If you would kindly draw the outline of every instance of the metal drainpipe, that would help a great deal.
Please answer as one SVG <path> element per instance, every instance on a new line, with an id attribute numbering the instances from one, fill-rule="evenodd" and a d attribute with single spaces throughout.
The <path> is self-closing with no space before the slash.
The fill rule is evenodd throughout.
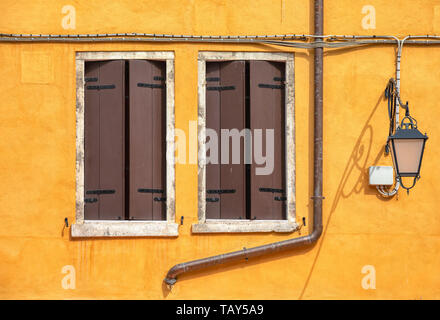
<path id="1" fill-rule="evenodd" d="M 276 252 L 288 250 L 315 243 L 322 234 L 322 201 L 323 159 L 322 155 L 323 151 L 323 48 L 314 48 L 314 183 L 313 208 L 313 230 L 311 234 L 301 237 L 273 243 L 256 247 L 200 259 L 178 264 L 172 267 L 168 272 L 164 280 L 168 285 L 172 285 L 176 283 L 178 275 L 189 272 L 206 268 L 211 266 L 253 258 Z M 314 27 L 315 35 L 323 35 L 323 0 L 315 0 L 314 5 Z M 314 41 L 320 41 L 323 39 L 318 37 Z"/>

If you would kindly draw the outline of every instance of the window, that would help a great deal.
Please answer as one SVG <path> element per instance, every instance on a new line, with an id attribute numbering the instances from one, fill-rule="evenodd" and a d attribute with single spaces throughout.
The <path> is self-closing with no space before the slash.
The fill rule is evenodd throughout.
<path id="1" fill-rule="evenodd" d="M 174 142 L 173 53 L 90 53 L 77 53 L 77 222 L 72 227 L 72 236 L 84 237 L 95 236 L 177 236 L 177 225 L 174 220 Z"/>
<path id="2" fill-rule="evenodd" d="M 290 232 L 296 230 L 294 187 L 294 121 L 293 98 L 293 54 L 279 53 L 201 52 L 199 56 L 199 169 L 199 222 L 192 227 L 192 232 Z"/>

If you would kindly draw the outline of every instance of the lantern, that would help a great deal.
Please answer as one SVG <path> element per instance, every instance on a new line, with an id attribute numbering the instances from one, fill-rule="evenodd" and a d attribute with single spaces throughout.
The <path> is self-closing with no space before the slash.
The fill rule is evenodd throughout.
<path id="1" fill-rule="evenodd" d="M 398 127 L 393 135 L 388 138 L 391 144 L 394 164 L 396 172 L 396 176 L 399 180 L 402 187 L 409 191 L 420 177 L 420 171 L 425 145 L 426 141 L 428 137 L 420 132 L 417 128 L 417 123 L 408 113 L 403 119 L 400 126 Z M 411 187 L 405 187 L 402 182 L 402 177 L 414 177 L 413 183 Z"/>

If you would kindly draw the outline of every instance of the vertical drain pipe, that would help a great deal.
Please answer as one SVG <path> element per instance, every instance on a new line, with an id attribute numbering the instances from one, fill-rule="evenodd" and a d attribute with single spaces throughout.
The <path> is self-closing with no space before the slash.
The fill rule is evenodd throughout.
<path id="1" fill-rule="evenodd" d="M 315 242 L 319 238 L 322 232 L 322 200 L 324 199 L 323 194 L 323 47 L 316 47 L 314 50 L 314 185 L 313 206 L 313 212 L 314 226 L 312 236 Z M 314 34 L 317 36 L 323 36 L 323 0 L 314 0 Z M 315 41 L 323 41 L 323 38 L 315 38 Z"/>
<path id="2" fill-rule="evenodd" d="M 242 261 L 272 253 L 288 250 L 315 243 L 322 234 L 322 202 L 323 198 L 322 193 L 323 163 L 323 62 L 323 47 L 318 47 L 314 49 L 314 193 L 312 197 L 313 203 L 313 231 L 309 235 L 301 237 L 273 243 L 256 247 L 228 253 L 191 261 L 175 265 L 168 272 L 164 280 L 168 285 L 172 285 L 176 283 L 178 275 L 189 272 L 206 268 L 211 266 L 233 262 Z M 314 5 L 314 30 L 316 36 L 323 36 L 323 0 L 315 0 Z M 320 37 L 316 37 L 314 42 L 319 42 L 324 39 Z"/>

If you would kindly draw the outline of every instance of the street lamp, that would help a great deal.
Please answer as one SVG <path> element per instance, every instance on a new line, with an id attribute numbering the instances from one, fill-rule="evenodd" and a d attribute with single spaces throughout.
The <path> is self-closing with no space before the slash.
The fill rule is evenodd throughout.
<path id="1" fill-rule="evenodd" d="M 402 121 L 401 125 L 397 129 L 393 136 L 388 137 L 392 147 L 393 162 L 395 166 L 396 176 L 399 180 L 402 187 L 409 191 L 420 177 L 420 171 L 425 145 L 428 136 L 424 135 L 417 129 L 417 125 L 414 119 L 407 115 Z M 411 187 L 405 187 L 402 181 L 401 177 L 414 177 L 413 183 Z M 405 120 L 409 120 L 409 122 L 404 123 Z"/>
<path id="2" fill-rule="evenodd" d="M 395 165 L 396 177 L 402 186 L 409 194 L 409 189 L 413 188 L 420 177 L 420 170 L 426 142 L 428 138 L 426 134 L 423 135 L 417 128 L 417 121 L 409 115 L 408 101 L 405 105 L 401 103 L 398 93 L 388 91 L 389 96 L 393 96 L 399 100 L 401 106 L 406 109 L 406 113 L 400 124 L 395 131 L 391 130 L 387 142 L 387 151 L 389 150 L 388 143 L 391 145 L 394 167 Z M 402 177 L 413 177 L 413 184 L 409 187 L 403 186 Z M 390 121 L 393 121 L 393 111 L 390 114 Z"/>

